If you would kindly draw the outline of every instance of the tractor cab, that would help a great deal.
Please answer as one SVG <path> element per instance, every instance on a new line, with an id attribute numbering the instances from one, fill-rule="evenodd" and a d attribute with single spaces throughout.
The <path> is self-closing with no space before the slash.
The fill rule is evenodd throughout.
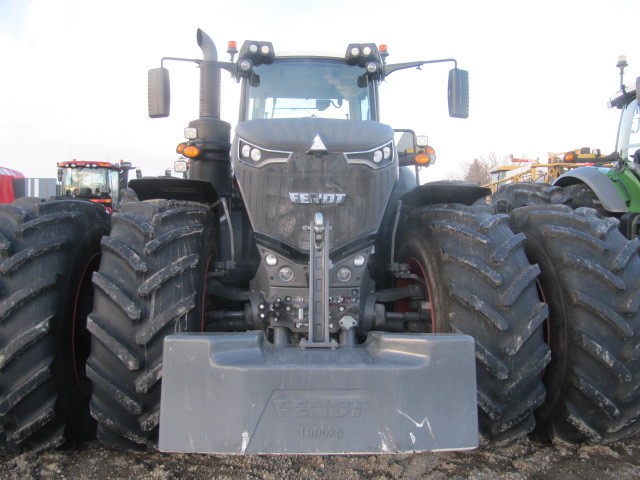
<path id="1" fill-rule="evenodd" d="M 638 100 L 638 91 L 640 91 L 640 77 L 636 78 L 634 83 L 627 85 L 624 82 L 624 70 L 628 65 L 626 56 L 619 56 L 617 66 L 620 71 L 620 82 L 619 91 L 608 101 L 608 108 L 619 108 L 622 112 L 620 118 L 616 148 L 617 159 L 623 161 L 628 160 L 636 163 L 640 163 L 640 110 Z"/>
<path id="2" fill-rule="evenodd" d="M 240 120 L 298 118 L 326 118 L 348 120 L 376 120 L 378 116 L 377 112 L 376 97 L 377 83 L 369 81 L 364 69 L 356 65 L 349 65 L 344 59 L 316 57 L 283 57 L 267 64 L 261 62 L 257 65 L 253 65 L 245 78 L 240 115 Z"/>
<path id="3" fill-rule="evenodd" d="M 637 98 L 633 98 L 622 107 L 622 111 L 617 148 L 621 158 L 640 162 L 639 154 L 640 148 L 640 109 Z"/>
<path id="4" fill-rule="evenodd" d="M 127 186 L 128 172 L 132 167 L 130 162 L 122 162 L 113 164 L 108 162 L 101 162 L 79 161 L 58 162 L 58 196 L 82 198 L 98 203 L 102 203 L 108 211 L 119 199 L 119 195 L 121 190 Z"/>

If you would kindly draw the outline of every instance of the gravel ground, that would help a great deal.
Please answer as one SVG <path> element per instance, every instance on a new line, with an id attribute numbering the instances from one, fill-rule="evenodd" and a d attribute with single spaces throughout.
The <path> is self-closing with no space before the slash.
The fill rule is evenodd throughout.
<path id="1" fill-rule="evenodd" d="M 603 446 L 584 445 L 580 446 L 553 445 L 545 446 L 526 440 L 510 446 L 486 448 L 469 452 L 432 453 L 408 455 L 350 456 L 229 456 L 115 452 L 95 442 L 88 443 L 75 450 L 63 450 L 15 455 L 0 455 L 0 479 L 111 479 L 178 479 L 185 480 L 208 479 L 262 479 L 266 480 L 297 479 L 329 479 L 336 480 L 359 479 L 377 480 L 388 479 L 472 479 L 479 480 L 512 479 L 571 480 L 610 479 L 623 480 L 640 478 L 640 435 L 626 441 Z"/>

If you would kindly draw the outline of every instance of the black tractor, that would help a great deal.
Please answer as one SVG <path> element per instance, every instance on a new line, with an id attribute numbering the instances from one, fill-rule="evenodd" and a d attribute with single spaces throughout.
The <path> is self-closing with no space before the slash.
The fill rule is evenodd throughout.
<path id="1" fill-rule="evenodd" d="M 636 430 L 640 313 L 633 292 L 638 290 L 640 258 L 627 240 L 592 214 L 554 206 L 519 216 L 518 223 L 477 202 L 491 192 L 480 186 L 447 182 L 417 184 L 416 163 L 424 162 L 411 130 L 395 130 L 382 123 L 377 86 L 394 72 L 431 63 L 452 62 L 448 85 L 450 116 L 468 117 L 468 76 L 453 59 L 386 64 L 387 50 L 372 44 L 351 44 L 343 57 L 277 56 L 269 42 L 246 41 L 239 52 L 230 45 L 231 62 L 219 62 L 214 42 L 200 29 L 196 37 L 204 58 L 194 61 L 200 68 L 200 118 L 189 123 L 178 151 L 189 158 L 188 178 L 142 178 L 131 181 L 100 245 L 100 268 L 91 263 L 93 304 L 85 321 L 90 341 L 68 333 L 85 318 L 38 307 L 65 298 L 44 277 L 35 284 L 26 281 L 45 260 L 77 242 L 74 237 L 32 259 L 29 252 L 44 240 L 23 224 L 46 224 L 54 213 L 39 215 L 32 204 L 0 208 L 1 262 L 0 347 L 13 355 L 0 356 L 2 438 L 8 449 L 44 448 L 74 436 L 67 397 L 55 394 L 71 385 L 89 384 L 91 397 L 79 395 L 97 423 L 97 437 L 115 448 L 210 453 L 385 453 L 476 448 L 480 443 L 513 441 L 536 430 L 563 439 L 610 440 Z M 527 258 L 529 223 L 539 226 L 546 219 L 558 227 L 536 244 L 543 250 L 571 241 L 583 251 L 600 250 L 597 285 L 575 287 L 564 300 L 567 309 L 587 305 L 596 329 L 578 336 L 574 327 L 583 311 L 566 312 L 555 324 L 543 294 L 555 267 L 551 260 L 547 274 Z M 241 82 L 240 116 L 232 138 L 230 125 L 220 119 L 220 86 L 222 69 Z M 169 115 L 169 74 L 163 66 L 149 72 L 149 115 L 155 118 Z M 604 383 L 612 385 L 611 403 L 573 402 L 574 391 L 586 393 Z M 625 353 L 616 363 L 601 352 L 597 330 L 619 334 L 614 346 Z M 39 413 L 28 398 L 37 394 L 38 403 L 52 406 L 42 428 L 24 428 L 22 420 Z M 586 270 L 577 247 L 568 248 L 575 276 Z M 41 326 L 41 340 L 28 329 L 34 322 Z M 9 372 L 29 384 L 7 383 Z M 62 261 L 50 272 L 65 275 Z M 588 376 L 573 376 L 575 366 Z M 73 349 L 54 343 L 60 338 Z M 575 360 L 576 344 L 583 353 Z"/>

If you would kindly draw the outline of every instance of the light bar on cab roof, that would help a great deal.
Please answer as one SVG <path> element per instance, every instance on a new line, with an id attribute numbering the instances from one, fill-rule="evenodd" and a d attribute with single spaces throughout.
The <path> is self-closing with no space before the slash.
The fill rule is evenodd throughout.
<path id="1" fill-rule="evenodd" d="M 68 162 L 60 162 L 56 165 L 62 168 L 66 167 L 67 168 L 105 168 L 118 169 L 120 165 L 116 165 L 106 162 L 102 162 L 80 161 L 75 160 Z"/>
<path id="2" fill-rule="evenodd" d="M 238 61 L 245 60 L 249 60 L 253 66 L 257 66 L 263 64 L 271 64 L 275 58 L 274 48 L 271 42 L 265 42 L 251 41 L 247 40 L 244 43 L 240 51 Z"/>
<path id="3" fill-rule="evenodd" d="M 353 65 L 357 65 L 364 67 L 370 62 L 380 64 L 382 61 L 377 46 L 372 43 L 368 43 L 364 44 L 349 44 L 345 56 L 346 64 Z"/>

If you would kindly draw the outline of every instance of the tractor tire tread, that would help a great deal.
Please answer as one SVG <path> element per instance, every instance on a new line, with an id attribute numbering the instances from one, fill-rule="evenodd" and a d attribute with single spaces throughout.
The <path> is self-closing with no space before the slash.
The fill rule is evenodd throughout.
<path id="1" fill-rule="evenodd" d="M 593 208 L 580 208 L 574 211 L 564 205 L 538 205 L 511 211 L 513 230 L 527 236 L 527 251 L 531 260 L 538 263 L 542 271 L 539 282 L 543 293 L 550 307 L 550 341 L 553 359 L 545 372 L 545 383 L 549 392 L 548 400 L 537 413 L 539 434 L 557 442 L 572 443 L 582 442 L 609 443 L 624 438 L 625 433 L 638 431 L 640 404 L 640 291 L 640 259 L 637 242 L 623 237 L 612 221 L 600 218 Z"/>
<path id="2" fill-rule="evenodd" d="M 529 264 L 524 251 L 525 236 L 516 236 L 510 231 L 507 215 L 494 215 L 487 209 L 481 210 L 459 205 L 437 205 L 413 209 L 401 223 L 398 232 L 398 260 L 404 264 L 418 258 L 425 268 L 430 289 L 437 288 L 439 292 L 431 293 L 435 311 L 442 309 L 442 317 L 448 325 L 445 330 L 470 335 L 475 339 L 480 433 L 482 442 L 506 443 L 526 435 L 535 427 L 534 410 L 544 401 L 545 390 L 541 380 L 542 371 L 550 359 L 549 350 L 543 340 L 542 329 L 546 307 L 538 298 L 536 288 L 537 266 Z M 436 331 L 444 331 L 436 326 Z"/>

